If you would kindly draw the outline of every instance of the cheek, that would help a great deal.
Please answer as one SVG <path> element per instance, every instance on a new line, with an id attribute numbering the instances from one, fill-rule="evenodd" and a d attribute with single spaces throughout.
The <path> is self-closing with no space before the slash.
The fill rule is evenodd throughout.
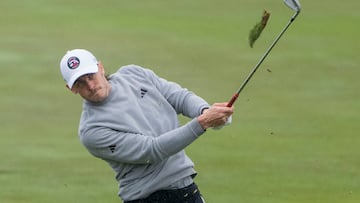
<path id="1" fill-rule="evenodd" d="M 78 90 L 77 93 L 78 94 L 84 98 L 88 95 L 89 95 L 89 91 L 88 91 L 85 89 L 80 89 L 82 90 Z"/>
<path id="2" fill-rule="evenodd" d="M 101 76 L 98 81 L 99 81 L 99 84 L 100 82 L 103 86 L 107 81 L 108 80 L 104 77 L 106 76 Z"/>
<path id="3" fill-rule="evenodd" d="M 91 96 L 90 98 L 90 93 L 79 92 L 79 94 L 82 98 L 86 100 L 90 100 Z"/>

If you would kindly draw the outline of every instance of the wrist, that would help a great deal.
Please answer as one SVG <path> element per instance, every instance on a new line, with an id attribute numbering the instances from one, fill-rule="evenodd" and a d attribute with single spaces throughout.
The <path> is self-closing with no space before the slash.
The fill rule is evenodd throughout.
<path id="1" fill-rule="evenodd" d="M 197 120 L 202 128 L 204 129 L 202 130 L 205 130 L 211 127 L 208 123 L 210 123 L 206 120 L 209 120 L 205 117 L 207 116 L 204 116 L 203 114 L 199 116 L 198 115 Z M 205 108 L 204 110 L 206 110 Z"/>
<path id="2" fill-rule="evenodd" d="M 200 115 L 204 114 L 206 110 L 207 111 L 209 108 L 210 107 L 206 107 L 202 108 L 200 112 L 201 112 Z"/>

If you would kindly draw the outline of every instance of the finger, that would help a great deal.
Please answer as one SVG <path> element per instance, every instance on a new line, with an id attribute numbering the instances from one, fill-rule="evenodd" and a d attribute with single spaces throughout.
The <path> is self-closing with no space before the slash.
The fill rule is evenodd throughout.
<path id="1" fill-rule="evenodd" d="M 213 106 L 226 107 L 227 107 L 228 102 L 227 104 L 227 102 L 222 102 L 224 103 L 214 103 Z"/>

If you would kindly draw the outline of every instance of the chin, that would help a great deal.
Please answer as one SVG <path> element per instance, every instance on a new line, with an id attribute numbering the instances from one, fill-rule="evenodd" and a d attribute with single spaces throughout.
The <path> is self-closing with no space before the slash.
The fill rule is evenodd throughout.
<path id="1" fill-rule="evenodd" d="M 86 100 L 91 102 L 98 103 L 104 101 L 106 98 L 107 97 L 103 94 L 101 94 L 97 93 L 97 94 L 87 97 Z"/>
<path id="2" fill-rule="evenodd" d="M 107 98 L 105 97 L 96 97 L 91 99 L 92 101 L 93 102 L 98 103 L 103 101 Z"/>

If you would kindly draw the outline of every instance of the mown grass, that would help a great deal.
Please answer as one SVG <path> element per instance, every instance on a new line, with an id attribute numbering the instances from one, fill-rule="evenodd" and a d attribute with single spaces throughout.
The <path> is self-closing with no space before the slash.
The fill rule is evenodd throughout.
<path id="1" fill-rule="evenodd" d="M 56 0 L 20 1 L 5 0 L 1 2 L 0 63 L 0 90 L 2 94 L 0 102 L 0 129 L 1 134 L 0 153 L 0 200 L 7 203 L 90 202 L 120 202 L 116 196 L 117 186 L 111 170 L 105 163 L 90 156 L 80 144 L 77 137 L 77 128 L 81 106 L 81 99 L 71 94 L 65 87 L 60 75 L 58 64 L 66 50 L 74 48 L 85 48 L 93 51 L 104 64 L 109 73 L 116 71 L 120 66 L 133 63 L 150 68 L 163 77 L 175 81 L 199 94 L 211 103 L 228 100 L 259 58 L 292 15 L 292 11 L 284 6 L 281 1 L 268 0 L 254 1 L 157 1 L 60 1 Z M 359 115 L 359 61 L 358 57 L 360 29 L 356 26 L 360 19 L 355 0 L 344 2 L 337 1 L 319 2 L 304 0 L 302 13 L 283 37 L 243 92 L 237 103 L 232 125 L 220 131 L 209 131 L 187 149 L 187 153 L 193 160 L 199 173 L 196 180 L 208 202 L 321 203 L 335 202 L 348 203 L 360 201 L 359 178 Z M 271 17 L 268 25 L 253 49 L 248 47 L 247 33 L 259 19 L 263 8 L 271 11 Z"/>

